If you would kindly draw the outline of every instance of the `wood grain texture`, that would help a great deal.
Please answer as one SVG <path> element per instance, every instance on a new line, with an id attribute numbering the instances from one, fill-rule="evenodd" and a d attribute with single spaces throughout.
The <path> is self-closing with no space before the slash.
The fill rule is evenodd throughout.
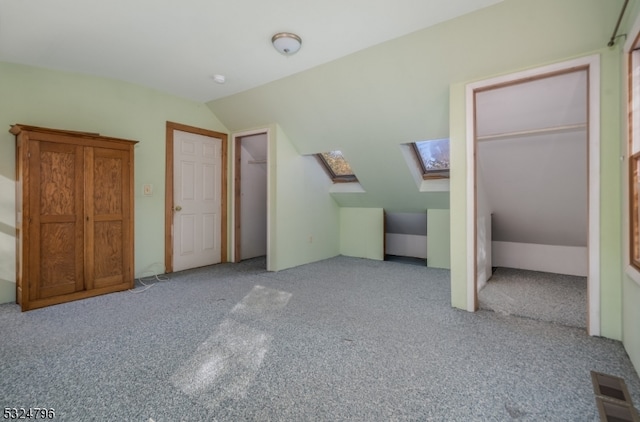
<path id="1" fill-rule="evenodd" d="M 29 292 L 29 300 L 37 300 L 80 291 L 84 288 L 82 268 L 83 208 L 83 192 L 82 179 L 78 180 L 77 175 L 82 173 L 83 166 L 82 147 L 48 142 L 32 141 L 29 146 L 31 176 L 29 191 L 31 195 L 28 230 L 32 236 L 28 249 L 31 262 L 28 268 Z"/>
<path id="2" fill-rule="evenodd" d="M 95 279 L 101 279 L 114 276 L 124 276 L 123 242 L 124 240 L 123 221 L 104 221 L 94 223 L 94 275 Z"/>
<path id="3" fill-rule="evenodd" d="M 119 285 L 132 278 L 133 256 L 128 245 L 133 242 L 131 199 L 132 186 L 130 169 L 128 165 L 129 153 L 125 151 L 94 148 L 87 153 L 87 175 L 85 185 L 88 191 L 87 196 L 93 199 L 87 205 L 87 234 L 86 238 L 87 250 L 86 263 L 87 287 L 93 289 Z"/>
<path id="4" fill-rule="evenodd" d="M 16 135 L 16 203 L 19 208 L 16 213 L 17 253 L 16 261 L 17 297 L 23 311 L 126 289 L 133 287 L 133 149 L 134 141 L 99 136 L 91 133 L 54 130 L 15 125 L 9 131 Z"/>
<path id="5" fill-rule="evenodd" d="M 76 226 L 73 221 L 68 223 L 49 223 L 41 225 L 40 240 L 40 275 L 38 281 L 38 299 L 75 292 L 78 279 L 76 256 Z"/>
<path id="6" fill-rule="evenodd" d="M 76 213 L 75 204 L 75 181 L 76 177 L 75 170 L 75 155 L 73 152 L 69 153 L 50 151 L 41 151 L 40 156 L 40 211 L 41 215 L 70 215 Z"/>
<path id="7" fill-rule="evenodd" d="M 94 159 L 93 175 L 94 181 L 93 201 L 94 203 L 94 212 L 99 215 L 122 214 L 123 186 L 122 187 L 123 166 L 123 159 L 120 157 L 98 157 Z"/>

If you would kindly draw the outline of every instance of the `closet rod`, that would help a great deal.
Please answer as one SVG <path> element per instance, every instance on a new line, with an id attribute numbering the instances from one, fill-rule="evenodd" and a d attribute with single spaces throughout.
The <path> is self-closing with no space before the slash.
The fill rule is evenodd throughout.
<path id="1" fill-rule="evenodd" d="M 248 164 L 264 164 L 268 161 L 265 159 L 261 160 L 250 160 L 249 159 Z"/>
<path id="2" fill-rule="evenodd" d="M 615 39 L 617 38 L 617 33 L 620 25 L 627 6 L 629 0 L 625 0 L 620 14 L 617 22 L 612 36 L 610 40 L 607 45 L 608 47 L 612 47 L 615 43 Z"/>
<path id="3" fill-rule="evenodd" d="M 566 132 L 574 130 L 585 129 L 586 127 L 586 123 L 579 124 L 560 126 L 545 128 L 511 132 L 496 134 L 477 136 L 478 141 L 494 140 L 507 138 L 524 136 L 542 134 L 557 133 Z"/>

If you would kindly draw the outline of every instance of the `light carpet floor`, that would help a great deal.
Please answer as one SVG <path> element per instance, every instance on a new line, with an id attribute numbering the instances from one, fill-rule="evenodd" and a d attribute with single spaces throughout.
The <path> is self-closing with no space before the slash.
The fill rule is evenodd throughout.
<path id="1" fill-rule="evenodd" d="M 481 308 L 509 315 L 513 315 L 582 328 L 586 328 L 587 302 L 587 277 L 582 277 L 499 267 L 495 271 L 486 285 L 479 293 L 479 303 Z"/>
<path id="2" fill-rule="evenodd" d="M 583 329 L 483 311 L 470 313 L 450 307 L 450 273 L 444 270 L 380 261 L 339 257 L 274 273 L 265 272 L 263 261 L 253 260 L 180 272 L 142 293 L 122 292 L 22 313 L 15 304 L 0 305 L 0 403 L 2 407 L 53 407 L 59 421 L 578 421 L 598 421 L 590 377 L 591 369 L 625 378 L 635 404 L 640 403 L 640 381 L 620 342 L 587 336 Z"/>

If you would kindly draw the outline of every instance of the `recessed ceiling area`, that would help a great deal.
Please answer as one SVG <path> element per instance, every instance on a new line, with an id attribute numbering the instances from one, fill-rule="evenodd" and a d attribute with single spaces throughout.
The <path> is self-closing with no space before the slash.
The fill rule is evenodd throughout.
<path id="1" fill-rule="evenodd" d="M 254 0 L 220 1 L 184 0 L 179 2 L 137 1 L 58 0 L 54 1 L 24 0 L 0 2 L 0 61 L 10 62 L 112 78 L 153 88 L 195 101 L 206 102 L 247 90 L 345 56 L 355 52 L 497 3 L 503 0 L 354 0 L 347 2 L 336 0 L 309 3 L 292 0 Z M 297 33 L 303 40 L 302 49 L 294 56 L 283 56 L 272 47 L 271 36 L 282 31 Z M 217 74 L 226 75 L 225 85 L 215 83 L 212 76 Z"/>

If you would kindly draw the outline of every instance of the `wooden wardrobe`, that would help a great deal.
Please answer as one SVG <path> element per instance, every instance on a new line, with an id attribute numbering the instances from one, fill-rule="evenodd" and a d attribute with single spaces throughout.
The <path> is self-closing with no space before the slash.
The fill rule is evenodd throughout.
<path id="1" fill-rule="evenodd" d="M 16 135 L 17 277 L 17 300 L 23 311 L 127 289 L 133 288 L 133 220 L 133 154 L 135 141 L 105 137 L 95 133 L 77 132 L 36 127 L 16 124 L 9 131 Z"/>

